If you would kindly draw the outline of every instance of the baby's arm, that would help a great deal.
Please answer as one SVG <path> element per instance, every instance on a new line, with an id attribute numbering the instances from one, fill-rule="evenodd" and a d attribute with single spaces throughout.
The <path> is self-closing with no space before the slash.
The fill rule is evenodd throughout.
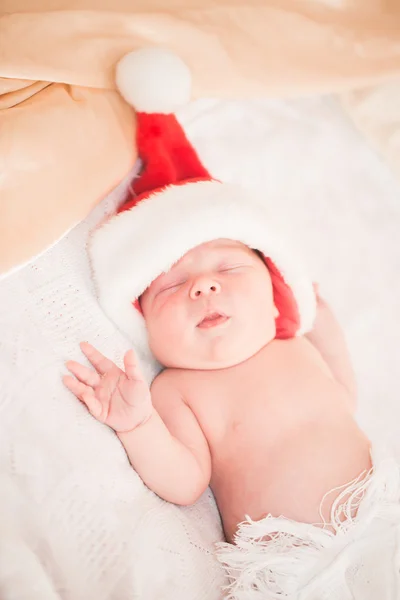
<path id="1" fill-rule="evenodd" d="M 355 406 L 357 394 L 356 381 L 354 372 L 351 361 L 349 352 L 343 331 L 327 302 L 320 297 L 317 292 L 317 310 L 315 322 L 312 331 L 305 336 L 314 346 L 319 352 L 327 364 L 335 380 L 339 382 L 348 392 L 351 398 L 353 406 Z"/>
<path id="2" fill-rule="evenodd" d="M 121 369 L 89 344 L 83 342 L 81 349 L 93 366 L 94 370 L 73 361 L 67 362 L 67 368 L 75 377 L 68 375 L 63 378 L 65 385 L 83 402 L 94 417 L 114 430 L 122 443 L 133 467 L 150 489 L 169 502 L 185 505 L 194 503 L 209 485 L 211 474 L 211 458 L 207 442 L 195 417 L 171 382 L 168 372 L 161 374 L 155 381 L 150 391 L 141 373 L 132 350 L 126 353 L 124 360 L 125 370 Z"/>
<path id="3" fill-rule="evenodd" d="M 151 395 L 154 409 L 150 418 L 141 426 L 128 433 L 118 434 L 132 465 L 147 486 L 165 500 L 176 504 L 185 505 L 193 504 L 201 495 L 209 485 L 211 474 L 211 458 L 207 442 L 194 414 L 184 401 L 178 392 L 171 384 L 167 373 L 163 373 L 154 382 L 151 389 Z"/>

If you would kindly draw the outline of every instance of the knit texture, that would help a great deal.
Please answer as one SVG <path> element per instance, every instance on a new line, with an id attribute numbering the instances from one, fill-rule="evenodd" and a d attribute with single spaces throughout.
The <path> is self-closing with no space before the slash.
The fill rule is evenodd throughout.
<path id="1" fill-rule="evenodd" d="M 125 190 L 121 186 L 83 223 L 33 264 L 1 283 L 1 347 L 0 378 L 2 385 L 0 400 L 1 429 L 0 444 L 0 593 L 2 600 L 113 600 L 218 599 L 224 579 L 213 555 L 214 543 L 223 538 L 218 515 L 211 492 L 206 492 L 196 506 L 183 508 L 164 502 L 146 488 L 130 466 L 122 446 L 113 432 L 93 419 L 84 407 L 62 385 L 61 376 L 65 371 L 64 362 L 70 358 L 82 361 L 77 342 L 87 339 L 120 365 L 128 344 L 99 308 L 92 286 L 85 246 L 89 231 L 104 215 L 114 211 Z"/>

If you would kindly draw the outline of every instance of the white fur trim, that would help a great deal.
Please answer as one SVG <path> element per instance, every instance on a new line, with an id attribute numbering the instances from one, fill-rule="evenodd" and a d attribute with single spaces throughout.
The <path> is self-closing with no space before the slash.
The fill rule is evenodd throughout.
<path id="1" fill-rule="evenodd" d="M 176 186 L 170 186 L 142 201 L 134 209 L 118 214 L 93 233 L 89 248 L 94 278 L 100 302 L 107 314 L 144 354 L 143 358 L 150 359 L 144 319 L 132 306 L 132 301 L 139 297 L 154 279 L 163 272 L 167 272 L 187 251 L 205 242 L 220 238 L 234 239 L 259 250 L 271 258 L 294 293 L 300 316 L 300 327 L 298 335 L 308 331 L 312 326 L 315 314 L 315 297 L 311 283 L 300 265 L 296 254 L 278 234 L 279 229 L 272 214 L 268 214 L 262 206 L 250 197 L 250 192 L 238 186 L 214 181 L 205 181 Z"/>

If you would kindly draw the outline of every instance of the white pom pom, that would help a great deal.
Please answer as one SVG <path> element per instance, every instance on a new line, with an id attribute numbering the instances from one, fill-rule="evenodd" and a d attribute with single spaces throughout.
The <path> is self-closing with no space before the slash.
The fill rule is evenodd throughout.
<path id="1" fill-rule="evenodd" d="M 172 113 L 180 106 L 185 104 L 190 100 L 191 90 L 191 72 L 183 60 L 173 53 L 159 48 L 144 48 L 125 55 L 116 66 L 116 84 L 123 98 L 138 111 L 152 113 Z"/>

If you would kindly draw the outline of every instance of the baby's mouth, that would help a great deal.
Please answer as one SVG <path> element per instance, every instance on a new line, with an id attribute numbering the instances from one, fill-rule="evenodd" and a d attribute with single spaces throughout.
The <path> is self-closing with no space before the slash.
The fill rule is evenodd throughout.
<path id="1" fill-rule="evenodd" d="M 215 327 L 221 325 L 229 320 L 229 317 L 220 312 L 214 312 L 207 315 L 198 323 L 197 327 L 201 329 L 207 329 Z"/>

